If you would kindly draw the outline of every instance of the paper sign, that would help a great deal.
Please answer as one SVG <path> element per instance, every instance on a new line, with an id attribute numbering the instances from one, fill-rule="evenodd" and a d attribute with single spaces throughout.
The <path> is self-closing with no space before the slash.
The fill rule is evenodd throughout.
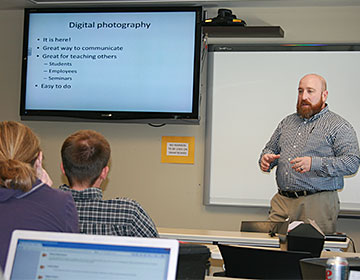
<path id="1" fill-rule="evenodd" d="M 194 153 L 195 137 L 189 137 L 167 136 L 162 136 L 162 147 L 161 162 L 166 163 L 181 163 L 194 164 Z"/>
<path id="2" fill-rule="evenodd" d="M 189 144 L 187 143 L 174 143 L 168 142 L 167 145 L 167 156 L 188 156 L 189 152 Z"/>

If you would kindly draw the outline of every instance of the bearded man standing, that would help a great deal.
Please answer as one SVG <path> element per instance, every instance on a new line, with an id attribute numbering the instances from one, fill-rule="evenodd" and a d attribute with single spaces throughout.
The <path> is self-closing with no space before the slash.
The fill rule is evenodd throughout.
<path id="1" fill-rule="evenodd" d="M 280 123 L 260 155 L 259 164 L 262 171 L 268 172 L 277 165 L 276 176 L 278 191 L 272 198 L 269 216 L 270 221 L 305 221 L 313 219 L 325 234 L 330 234 L 336 232 L 336 226 L 340 205 L 338 193 L 344 186 L 344 176 L 355 174 L 359 168 L 360 160 L 359 146 L 355 130 L 348 121 L 329 110 L 326 100 L 328 95 L 326 80 L 318 74 L 307 74 L 300 80 L 298 89 L 297 112 L 284 118 Z"/>

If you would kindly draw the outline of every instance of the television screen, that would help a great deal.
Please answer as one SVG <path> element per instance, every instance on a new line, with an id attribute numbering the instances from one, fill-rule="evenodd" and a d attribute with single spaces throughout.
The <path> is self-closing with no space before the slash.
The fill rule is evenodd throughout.
<path id="1" fill-rule="evenodd" d="M 39 120 L 59 120 L 183 123 L 199 123 L 199 92 L 201 24 L 201 7 L 173 7 L 169 8 L 135 7 L 134 8 L 90 9 L 25 9 L 24 44 L 20 114 L 22 119 Z"/>

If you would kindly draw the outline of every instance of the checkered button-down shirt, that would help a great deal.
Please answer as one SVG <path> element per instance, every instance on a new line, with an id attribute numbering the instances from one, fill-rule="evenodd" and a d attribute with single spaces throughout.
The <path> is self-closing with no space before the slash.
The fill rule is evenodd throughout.
<path id="1" fill-rule="evenodd" d="M 259 165 L 263 154 L 280 154 L 280 158 L 274 161 L 271 165 L 269 171 L 277 165 L 276 176 L 277 184 L 280 190 L 289 191 L 314 191 L 335 190 L 343 188 L 344 184 L 344 176 L 356 173 L 359 167 L 360 161 L 360 157 L 358 141 L 355 131 L 349 122 L 338 115 L 330 111 L 327 105 L 323 110 L 313 116 L 309 119 L 303 119 L 295 113 L 284 118 L 280 123 L 260 155 Z M 311 169 L 309 172 L 299 173 L 292 169 L 290 161 L 297 157 L 304 157 L 308 156 L 312 158 Z"/>
<path id="2" fill-rule="evenodd" d="M 119 198 L 108 200 L 103 200 L 102 192 L 101 189 L 93 187 L 80 191 L 74 190 L 66 185 L 61 185 L 60 190 L 71 192 L 75 202 L 78 211 L 79 219 L 80 232 L 88 234 L 105 235 L 131 236 L 138 237 L 158 237 L 158 233 L 156 229 L 155 225 L 149 216 L 141 206 L 140 204 L 133 200 L 126 198 Z"/>

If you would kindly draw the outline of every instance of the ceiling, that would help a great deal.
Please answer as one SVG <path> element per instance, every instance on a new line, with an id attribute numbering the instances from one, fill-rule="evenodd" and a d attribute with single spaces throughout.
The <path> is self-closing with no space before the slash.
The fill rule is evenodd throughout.
<path id="1" fill-rule="evenodd" d="M 207 7 L 217 7 L 222 6 L 235 7 L 273 7 L 306 6 L 360 6 L 360 0 L 280 0 L 0 0 L 0 10 L 5 10 L 29 8 L 68 7 L 85 6 L 90 7 L 136 5 L 201 5 Z"/>

